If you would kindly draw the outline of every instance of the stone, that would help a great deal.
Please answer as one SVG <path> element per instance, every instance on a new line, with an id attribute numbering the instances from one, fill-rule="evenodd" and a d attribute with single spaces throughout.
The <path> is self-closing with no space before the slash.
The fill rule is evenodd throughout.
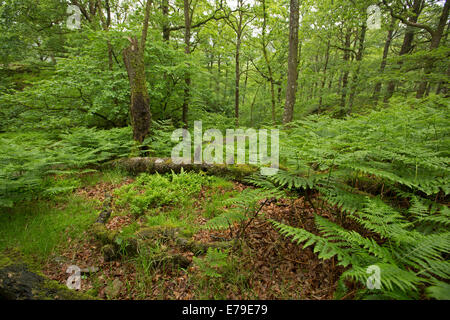
<path id="1" fill-rule="evenodd" d="M 105 288 L 105 292 L 108 298 L 110 299 L 114 299 L 118 297 L 123 287 L 123 283 L 117 278 L 111 283 L 113 284 L 109 285 Z"/>

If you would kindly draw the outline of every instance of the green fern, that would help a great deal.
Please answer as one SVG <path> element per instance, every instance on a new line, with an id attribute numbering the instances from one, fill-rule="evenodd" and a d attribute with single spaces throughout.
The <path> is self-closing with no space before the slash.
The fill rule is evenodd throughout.
<path id="1" fill-rule="evenodd" d="M 337 258 L 338 264 L 347 268 L 342 275 L 339 288 L 343 288 L 344 279 L 360 282 L 361 288 L 358 297 L 406 299 L 416 299 L 423 295 L 437 299 L 450 299 L 448 281 L 450 277 L 450 238 L 448 229 L 450 214 L 445 198 L 449 192 L 449 157 L 448 138 L 450 131 L 447 119 L 448 109 L 427 104 L 412 110 L 405 107 L 392 108 L 343 120 L 314 116 L 293 123 L 290 129 L 283 134 L 283 152 L 292 157 L 285 164 L 290 168 L 267 180 L 275 187 L 282 187 L 302 193 L 302 189 L 314 188 L 329 209 L 334 208 L 339 217 L 333 222 L 317 214 L 315 220 L 319 235 L 271 220 L 272 224 L 282 234 L 304 247 L 313 246 L 320 259 Z M 381 290 L 365 289 L 369 274 L 366 269 L 374 264 L 381 269 Z M 360 227 L 349 231 L 340 224 L 346 220 L 353 220 Z"/>

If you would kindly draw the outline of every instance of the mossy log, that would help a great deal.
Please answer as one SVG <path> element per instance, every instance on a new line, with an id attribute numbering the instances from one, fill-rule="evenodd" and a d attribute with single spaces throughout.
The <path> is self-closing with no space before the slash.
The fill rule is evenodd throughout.
<path id="1" fill-rule="evenodd" d="M 243 181 L 244 178 L 256 172 L 260 169 L 256 166 L 245 164 L 235 164 L 231 165 L 221 164 L 208 164 L 204 163 L 200 164 L 180 164 L 172 162 L 171 158 L 138 157 L 133 158 L 124 158 L 115 160 L 104 165 L 106 166 L 120 169 L 135 175 L 141 173 L 161 173 L 161 174 L 173 172 L 178 173 L 182 170 L 187 171 L 198 172 L 202 171 L 209 175 L 213 175 L 230 178 L 237 181 Z"/>
<path id="2" fill-rule="evenodd" d="M 146 227 L 139 230 L 132 236 L 123 239 L 119 237 L 120 233 L 116 231 L 107 230 L 104 224 L 96 223 L 90 228 L 93 234 L 103 245 L 101 251 L 105 260 L 108 261 L 119 259 L 123 256 L 132 256 L 140 252 L 146 248 L 154 246 L 158 243 L 170 243 L 171 246 L 175 247 L 180 251 L 191 251 L 195 256 L 205 254 L 209 248 L 213 248 L 224 249 L 232 247 L 232 241 L 204 243 L 187 238 L 179 234 L 178 228 L 163 227 L 161 226 Z M 164 257 L 164 260 L 171 260 L 170 253 L 168 257 Z M 175 257 L 174 258 L 176 261 L 181 260 Z M 156 266 L 160 263 L 156 261 Z"/>
<path id="3" fill-rule="evenodd" d="M 108 230 L 104 224 L 97 222 L 91 227 L 91 231 L 95 238 L 101 242 L 103 246 L 102 245 L 101 251 L 106 262 L 107 261 L 112 261 L 119 258 L 124 255 L 130 256 L 135 255 L 138 251 L 138 244 L 137 239 L 131 237 L 129 238 L 123 239 L 119 237 L 119 231 Z"/>
<path id="4" fill-rule="evenodd" d="M 32 261 L 28 261 L 16 250 L 9 250 L 4 252 L 0 252 L 0 300 L 90 300 L 95 298 L 87 294 L 72 290 L 67 287 L 47 278 L 40 272 Z"/>
<path id="5" fill-rule="evenodd" d="M 150 265 L 151 268 L 167 269 L 171 269 L 186 268 L 191 264 L 190 260 L 184 256 L 180 254 L 175 254 L 167 252 L 164 252 L 152 257 Z"/>
<path id="6" fill-rule="evenodd" d="M 101 213 L 99 215 L 96 221 L 96 223 L 105 224 L 108 220 L 111 214 L 112 210 L 111 206 L 112 200 L 112 196 L 108 193 L 106 193 L 105 196 L 105 200 L 103 204 L 103 209 Z"/>
<path id="7" fill-rule="evenodd" d="M 169 242 L 180 250 L 183 251 L 189 251 L 197 255 L 202 255 L 206 253 L 209 248 L 213 248 L 224 249 L 232 247 L 232 241 L 218 242 L 212 242 L 206 243 L 195 241 L 179 235 L 179 231 L 178 228 L 173 228 L 157 226 L 147 227 L 143 228 L 136 232 L 137 239 L 141 240 L 147 243 L 155 242 L 156 241 L 164 243 Z"/>
<path id="8" fill-rule="evenodd" d="M 177 246 L 179 247 L 185 251 L 191 251 L 196 256 L 206 254 L 209 248 L 216 249 L 225 249 L 230 248 L 234 245 L 232 241 L 220 242 L 213 242 L 205 243 L 191 240 L 183 238 L 177 238 L 176 241 Z"/>

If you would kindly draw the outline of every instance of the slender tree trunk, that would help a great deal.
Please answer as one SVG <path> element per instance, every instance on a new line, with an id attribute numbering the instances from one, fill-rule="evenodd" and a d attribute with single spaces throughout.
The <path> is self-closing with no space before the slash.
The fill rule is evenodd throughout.
<path id="1" fill-rule="evenodd" d="M 400 48 L 399 57 L 409 53 L 412 48 L 412 43 L 414 36 L 415 31 L 413 27 L 407 27 L 401 49 Z M 413 23 L 416 23 L 421 12 L 422 8 L 422 0 L 414 0 L 412 8 L 412 12 L 413 14 L 408 20 Z M 386 93 L 384 97 L 384 103 L 387 103 L 392 96 L 395 90 L 396 85 L 396 81 L 392 80 L 387 85 Z M 396 68 L 400 69 L 403 62 L 399 61 Z"/>
<path id="2" fill-rule="evenodd" d="M 366 11 L 364 11 L 363 19 L 363 23 L 361 27 L 361 32 L 359 38 L 359 45 L 357 53 L 355 58 L 357 62 L 356 70 L 353 75 L 352 79 L 352 83 L 350 92 L 349 101 L 349 105 L 348 109 L 347 114 L 351 114 L 352 112 L 353 105 L 354 99 L 358 86 L 359 75 L 360 71 L 361 63 L 363 57 L 364 49 L 365 37 L 367 28 L 366 21 Z"/>
<path id="3" fill-rule="evenodd" d="M 247 59 L 246 66 L 245 76 L 244 85 L 244 89 L 242 97 L 242 105 L 246 104 L 245 103 L 245 98 L 247 90 L 248 76 L 248 70 L 249 62 Z"/>
<path id="4" fill-rule="evenodd" d="M 223 99 L 227 105 L 228 102 L 228 89 L 229 73 L 228 66 L 228 62 L 226 59 L 225 64 L 225 82 L 223 94 Z"/>
<path id="5" fill-rule="evenodd" d="M 148 29 L 149 17 L 151 1 L 147 0 L 146 5 L 142 32 L 140 41 L 135 37 L 129 38 L 130 44 L 123 52 L 123 59 L 128 75 L 131 94 L 130 112 L 133 131 L 133 139 L 141 143 L 142 143 L 149 133 L 151 122 L 151 114 L 149 106 L 149 97 L 146 83 L 144 57 L 145 47 Z"/>
<path id="6" fill-rule="evenodd" d="M 448 92 L 448 82 L 444 80 L 442 81 L 440 81 L 438 85 L 436 90 L 436 94 L 440 94 L 442 92 L 444 95 L 445 97 L 447 90 Z M 446 30 L 444 39 L 441 41 L 446 45 L 447 40 L 450 29 L 450 21 L 447 25 L 447 30 Z M 450 76 L 450 66 L 447 69 L 446 74 L 449 78 Z"/>
<path id="7" fill-rule="evenodd" d="M 258 87 L 252 101 L 250 108 L 250 127 L 253 127 L 254 125 L 253 112 L 254 106 L 256 99 L 257 96 L 259 91 L 259 87 Z"/>
<path id="8" fill-rule="evenodd" d="M 170 36 L 170 30 L 168 22 L 169 4 L 168 0 L 162 0 L 161 8 L 163 16 L 163 32 L 162 30 L 163 35 L 163 39 L 165 42 L 169 42 Z"/>
<path id="9" fill-rule="evenodd" d="M 286 98 L 284 110 L 283 121 L 284 124 L 291 122 L 293 119 L 294 106 L 295 104 L 297 87 L 298 71 L 298 63 L 301 52 L 301 46 L 299 50 L 298 39 L 299 17 L 299 5 L 298 0 L 290 0 L 290 8 L 289 31 L 289 41 L 288 64 L 288 71 L 286 93 Z"/>
<path id="10" fill-rule="evenodd" d="M 188 111 L 189 107 L 190 93 L 191 79 L 189 69 L 189 63 L 185 72 L 184 79 L 185 85 L 184 90 L 184 94 L 182 110 L 182 120 L 186 129 L 188 125 Z M 191 26 L 190 8 L 190 4 L 189 0 L 184 0 L 184 9 L 185 31 L 184 35 L 185 49 L 185 53 L 187 57 L 189 56 L 191 51 L 190 48 Z"/>
<path id="11" fill-rule="evenodd" d="M 262 0 L 263 10 L 263 15 L 262 38 L 262 48 L 263 54 L 268 71 L 268 79 L 270 83 L 271 99 L 271 108 L 272 122 L 274 126 L 276 123 L 276 114 L 275 109 L 276 107 L 275 96 L 274 81 L 272 69 L 270 63 L 267 52 L 267 48 L 268 42 L 266 42 L 266 33 L 267 15 L 265 3 L 265 0 Z"/>
<path id="12" fill-rule="evenodd" d="M 344 71 L 342 77 L 341 99 L 340 105 L 342 114 L 344 113 L 346 101 L 347 91 L 348 78 L 349 72 L 348 67 L 348 62 L 350 58 L 350 53 L 348 49 L 350 49 L 351 39 L 351 30 L 349 29 L 346 34 L 345 39 L 345 49 L 343 57 L 345 70 Z"/>
<path id="13" fill-rule="evenodd" d="M 240 48 L 241 42 L 240 35 L 238 35 L 236 40 L 237 40 L 236 46 L 235 57 L 235 121 L 236 127 L 239 126 L 239 97 L 240 91 L 239 93 L 240 81 Z"/>
<path id="14" fill-rule="evenodd" d="M 235 123 L 236 127 L 239 126 L 239 113 L 240 91 L 240 52 L 242 32 L 243 12 L 239 10 L 239 16 L 237 25 L 236 30 L 236 37 L 235 60 Z M 242 0 L 237 0 L 237 4 L 238 8 L 241 9 Z"/>
<path id="15" fill-rule="evenodd" d="M 383 51 L 382 61 L 380 67 L 380 74 L 383 74 L 384 72 L 387 61 L 387 57 L 389 52 L 390 45 L 392 41 L 393 34 L 395 26 L 395 18 L 392 18 L 387 37 L 385 43 Z M 379 81 L 375 86 L 373 95 L 373 99 L 375 103 L 375 105 L 378 101 L 381 90 L 382 85 L 382 81 Z"/>
<path id="16" fill-rule="evenodd" d="M 221 56 L 219 53 L 218 57 L 217 66 L 217 71 L 216 86 L 216 90 L 217 96 L 219 99 L 220 92 L 220 88 L 221 70 Z"/>
<path id="17" fill-rule="evenodd" d="M 318 109 L 318 113 L 322 112 L 321 111 L 322 104 L 323 100 L 323 93 L 326 81 L 326 75 L 328 66 L 329 58 L 330 44 L 330 40 L 327 41 L 327 46 L 325 56 L 325 61 L 323 75 L 321 85 L 319 101 Z"/>
<path id="18" fill-rule="evenodd" d="M 450 0 L 446 0 L 442 13 L 440 17 L 438 25 L 435 31 L 433 32 L 430 47 L 430 51 L 438 48 L 446 25 L 449 14 L 450 4 Z M 427 81 L 425 80 L 420 83 L 417 91 L 416 98 L 422 98 L 427 88 Z M 433 67 L 433 62 L 434 61 L 430 60 L 426 62 L 425 72 L 425 78 L 427 78 L 432 71 Z"/>

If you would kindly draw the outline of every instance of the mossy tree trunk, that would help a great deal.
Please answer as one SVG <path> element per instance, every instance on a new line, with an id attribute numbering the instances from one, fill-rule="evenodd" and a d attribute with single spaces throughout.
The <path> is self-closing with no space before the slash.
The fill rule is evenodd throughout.
<path id="1" fill-rule="evenodd" d="M 149 104 L 150 100 L 146 83 L 144 58 L 145 46 L 147 35 L 149 19 L 149 13 L 151 4 L 151 0 L 148 0 L 146 4 L 144 21 L 141 38 L 140 42 L 137 37 L 129 37 L 130 44 L 123 52 L 123 59 L 128 75 L 130 86 L 131 99 L 130 108 L 131 122 L 133 129 L 133 137 L 137 142 L 142 143 L 149 133 L 151 121 L 151 114 Z"/>

